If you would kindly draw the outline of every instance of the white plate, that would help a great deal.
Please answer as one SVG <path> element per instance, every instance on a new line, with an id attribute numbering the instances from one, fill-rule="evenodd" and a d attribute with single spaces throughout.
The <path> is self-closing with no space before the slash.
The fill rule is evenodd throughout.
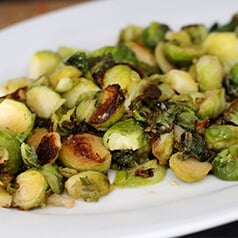
<path id="1" fill-rule="evenodd" d="M 165 180 L 161 183 L 156 185 L 138 189 L 126 189 L 116 190 L 96 203 L 90 203 L 78 202 L 73 209 L 53 208 L 38 209 L 26 212 L 10 209 L 0 209 L 0 232 L 8 237 L 55 237 L 59 238 L 64 237 L 135 237 L 140 238 L 178 236 L 212 227 L 236 220 L 238 216 L 238 183 L 221 181 L 210 176 L 200 182 L 192 184 L 186 184 L 179 181 L 169 172 Z M 238 10 L 238 2 L 233 0 L 201 0 L 197 1 L 185 0 L 124 0 L 99 1 L 68 8 L 21 23 L 0 31 L 0 81 L 27 74 L 27 67 L 30 56 L 38 49 L 56 49 L 60 46 L 73 46 L 92 50 L 98 47 L 115 43 L 120 29 L 129 24 L 146 25 L 152 21 L 157 21 L 168 23 L 172 28 L 177 29 L 184 24 L 193 23 L 205 23 L 210 26 L 214 21 L 225 22 Z"/>

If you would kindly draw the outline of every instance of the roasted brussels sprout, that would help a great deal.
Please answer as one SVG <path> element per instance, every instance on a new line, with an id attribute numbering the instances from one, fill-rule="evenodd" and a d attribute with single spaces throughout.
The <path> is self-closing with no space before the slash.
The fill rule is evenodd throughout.
<path id="1" fill-rule="evenodd" d="M 198 58 L 205 53 L 205 48 L 201 46 L 196 45 L 188 46 L 190 45 L 183 46 L 175 44 L 171 42 L 165 42 L 163 46 L 164 53 L 167 59 L 172 63 L 179 66 L 186 66 L 191 65 L 193 60 Z"/>
<path id="2" fill-rule="evenodd" d="M 196 45 L 201 45 L 207 37 L 208 35 L 208 30 L 205 25 L 200 24 L 196 24 L 194 25 L 187 25 L 182 27 L 182 30 L 186 32 L 187 32 L 190 37 L 192 43 Z"/>
<path id="3" fill-rule="evenodd" d="M 91 170 L 87 171 L 81 172 L 71 177 L 66 181 L 65 186 L 67 193 L 72 197 L 76 199 L 82 199 L 89 202 L 94 202 L 98 201 L 101 196 L 107 195 L 110 191 L 110 183 L 107 177 L 103 173 L 96 171 L 89 171 Z"/>
<path id="4" fill-rule="evenodd" d="M 26 94 L 26 103 L 29 108 L 38 116 L 42 118 L 50 118 L 52 115 L 65 101 L 59 94 L 49 87 L 42 85 L 44 86 L 35 86 L 29 89 Z"/>
<path id="5" fill-rule="evenodd" d="M 206 50 L 206 53 L 212 55 L 217 56 L 221 63 L 222 63 L 223 67 L 225 73 L 228 73 L 233 65 L 238 62 L 238 52 L 237 48 L 238 40 L 236 34 L 233 32 L 213 32 L 215 33 L 210 33 L 204 42 L 204 46 Z"/>
<path id="6" fill-rule="evenodd" d="M 97 98 L 96 106 L 95 109 L 90 117 L 88 121 L 89 124 L 96 128 L 100 130 L 105 130 L 117 121 L 122 117 L 125 111 L 125 105 L 124 107 L 125 97 L 119 85 L 117 84 L 112 84 L 114 85 L 109 85 L 101 91 Z"/>
<path id="7" fill-rule="evenodd" d="M 35 117 L 24 103 L 11 99 L 4 99 L 4 100 L 0 102 L 0 109 L 1 113 L 0 122 L 0 127 L 4 127 L 7 128 L 17 134 L 25 133 L 27 136 L 34 126 L 34 123 Z"/>
<path id="8" fill-rule="evenodd" d="M 212 163 L 212 170 L 215 176 L 216 176 L 221 179 L 226 180 L 238 180 L 238 147 L 237 143 L 226 148 L 219 152 L 213 160 Z"/>
<path id="9" fill-rule="evenodd" d="M 16 135 L 12 132 L 5 128 L 0 128 L 0 173 L 2 173 L 6 172 L 12 174 L 14 174 L 18 172 L 22 165 L 22 162 L 20 150 L 20 144 L 18 140 L 16 139 Z"/>
<path id="10" fill-rule="evenodd" d="M 16 177 L 16 181 L 17 187 L 16 191 L 13 195 L 13 206 L 19 208 L 23 210 L 29 210 L 34 208 L 37 207 L 43 206 L 45 202 L 46 192 L 48 185 L 45 178 L 44 177 L 39 171 L 31 169 L 32 170 L 27 170 L 21 173 Z"/>
<path id="11" fill-rule="evenodd" d="M 202 179 L 206 177 L 209 172 L 212 168 L 212 165 L 208 162 L 201 162 L 196 159 L 192 157 L 191 157 L 184 159 L 183 154 L 182 152 L 177 152 L 171 156 L 169 162 L 169 166 L 176 176 L 183 181 L 188 182 L 194 182 Z"/>
<path id="12" fill-rule="evenodd" d="M 238 139 L 238 128 L 237 126 L 229 125 L 219 125 L 217 126 L 215 125 L 210 127 L 205 130 L 205 138 L 207 142 L 209 147 L 216 150 L 221 150 L 219 149 L 225 148 L 237 143 Z"/>
<path id="13" fill-rule="evenodd" d="M 59 65 L 61 63 L 62 59 L 58 53 L 56 52 L 51 51 L 47 50 L 41 50 L 43 51 L 38 51 L 32 55 L 30 62 L 29 69 L 29 77 L 33 79 L 37 79 L 39 77 L 44 74 L 53 72 Z"/>
<path id="14" fill-rule="evenodd" d="M 123 187 L 137 187 L 155 184 L 163 180 L 163 179 L 166 174 L 166 169 L 165 167 L 158 164 L 156 160 L 150 160 L 132 169 L 128 170 L 121 170 L 117 171 L 113 183 L 114 186 Z"/>
<path id="15" fill-rule="evenodd" d="M 228 94 L 229 95 L 237 97 L 238 95 L 238 63 L 235 63 L 231 68 L 228 75 L 225 80 L 225 84 L 224 84 Z"/>
<path id="16" fill-rule="evenodd" d="M 175 91 L 181 94 L 182 93 L 197 92 L 198 90 L 198 85 L 192 77 L 188 72 L 182 70 L 172 69 L 164 75 L 165 76 L 161 78 L 162 82 L 169 84 Z"/>
<path id="17" fill-rule="evenodd" d="M 199 84 L 199 87 L 201 91 L 206 91 L 210 90 L 219 89 L 222 87 L 223 74 L 223 69 L 217 57 L 208 55 L 203 55 L 205 56 L 200 57 L 197 62 L 196 65 L 197 80 Z"/>
<path id="18" fill-rule="evenodd" d="M 56 160 L 58 158 L 59 152 L 61 148 L 61 139 L 60 135 L 56 132 L 50 132 L 43 136 L 36 150 L 37 156 L 38 156 L 38 160 L 41 165 L 44 165 L 48 163 L 53 164 Z"/>
<path id="19" fill-rule="evenodd" d="M 148 143 L 148 139 L 141 126 L 137 121 L 131 118 L 121 121 L 120 121 L 112 125 L 105 133 L 103 137 L 103 142 L 106 147 L 111 151 L 116 150 L 135 150 L 140 148 L 144 146 Z"/>
<path id="20" fill-rule="evenodd" d="M 63 181 L 63 177 L 61 173 L 60 172 L 59 167 L 55 164 L 50 164 L 48 163 L 43 166 L 42 166 L 40 171 L 44 176 L 49 186 L 53 193 L 60 194 L 62 193 L 64 188 Z"/>
<path id="21" fill-rule="evenodd" d="M 205 94 L 205 98 L 200 104 L 200 105 L 199 109 L 197 113 L 199 117 L 203 118 L 207 118 L 214 119 L 218 117 L 225 109 L 226 107 L 225 91 L 222 87 L 221 89 L 207 91 Z"/>
<path id="22" fill-rule="evenodd" d="M 153 154 L 158 160 L 161 165 L 166 165 L 168 162 L 171 155 L 173 151 L 174 141 L 174 135 L 173 131 L 170 132 L 159 135 L 161 136 L 152 141 L 152 152 Z"/>
<path id="23" fill-rule="evenodd" d="M 103 144 L 101 137 L 85 133 L 81 134 L 72 135 L 62 142 L 62 147 L 60 151 L 59 156 L 61 163 L 65 166 L 76 169 L 79 171 L 91 170 L 102 171 L 106 171 L 110 168 L 111 160 L 111 156 L 110 152 Z"/>
<path id="24" fill-rule="evenodd" d="M 70 65 L 66 65 L 61 67 L 52 73 L 49 78 L 49 81 L 51 85 L 56 91 L 61 93 L 69 90 L 72 88 L 74 81 L 75 80 L 79 78 L 82 74 L 82 72 L 78 69 L 77 68 Z"/>
<path id="25" fill-rule="evenodd" d="M 128 42 L 134 41 L 138 42 L 139 41 L 140 43 L 141 36 L 143 29 L 142 27 L 135 25 L 128 25 L 120 31 L 118 39 L 118 43 L 121 44 Z"/>
<path id="26" fill-rule="evenodd" d="M 92 81 L 88 79 L 82 77 L 78 79 L 77 82 L 70 90 L 63 94 L 63 98 L 66 100 L 65 104 L 68 108 L 72 108 L 73 107 L 78 103 L 79 97 L 85 94 L 91 93 L 95 93 L 101 89 Z"/>

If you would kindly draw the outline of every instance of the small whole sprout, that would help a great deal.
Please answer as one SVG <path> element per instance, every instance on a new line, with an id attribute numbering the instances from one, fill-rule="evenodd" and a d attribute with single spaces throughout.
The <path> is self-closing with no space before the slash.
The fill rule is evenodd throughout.
<path id="1" fill-rule="evenodd" d="M 230 146 L 229 147 L 222 150 L 216 155 L 212 162 L 212 170 L 215 176 L 221 179 L 226 180 L 233 180 L 237 181 L 238 179 L 238 145 L 236 144 Z"/>
<path id="2" fill-rule="evenodd" d="M 24 103 L 11 99 L 3 99 L 0 103 L 0 109 L 1 113 L 0 122 L 0 127 L 4 127 L 7 128 L 13 132 L 17 134 L 25 133 L 27 135 L 32 129 L 34 125 L 35 116 L 34 115 L 28 108 Z"/>
<path id="3" fill-rule="evenodd" d="M 148 139 L 143 129 L 139 123 L 135 120 L 131 118 L 129 119 L 123 120 L 118 122 L 113 125 L 108 129 L 107 130 L 103 136 L 103 142 L 106 147 L 111 151 L 116 150 L 136 150 L 144 146 L 148 143 Z"/>
<path id="4" fill-rule="evenodd" d="M 209 148 L 213 149 L 218 150 L 225 148 L 237 143 L 238 141 L 238 128 L 237 126 L 229 125 L 215 125 L 208 127 L 205 131 L 205 138 L 208 144 Z"/>
<path id="5" fill-rule="evenodd" d="M 99 200 L 101 196 L 107 195 L 110 191 L 110 182 L 108 178 L 103 173 L 96 171 L 92 171 L 88 170 L 90 171 L 84 171 L 70 177 L 65 183 L 65 188 L 70 197 L 72 197 L 76 199 L 83 199 L 84 201 L 91 202 L 95 202 Z"/>
<path id="6" fill-rule="evenodd" d="M 219 89 L 222 87 L 223 73 L 223 69 L 221 64 L 216 56 L 205 55 L 201 57 L 198 60 L 195 65 L 196 69 L 196 77 L 199 84 L 199 87 L 201 91 L 205 91 Z"/>
<path id="7" fill-rule="evenodd" d="M 197 113 L 198 116 L 204 119 L 205 118 L 215 119 L 216 118 L 224 111 L 226 107 L 225 92 L 224 88 L 222 88 L 220 89 L 207 91 L 205 94 L 205 98 L 204 99 L 200 104 L 199 109 Z"/>
<path id="8" fill-rule="evenodd" d="M 19 174 L 16 178 L 17 189 L 13 195 L 13 206 L 23 210 L 29 210 L 38 207 L 43 206 L 45 202 L 46 192 L 48 185 L 45 178 L 44 177 L 40 172 L 36 170 L 31 169 L 23 172 Z"/>
<path id="9" fill-rule="evenodd" d="M 59 156 L 61 163 L 65 166 L 81 171 L 89 170 L 102 171 L 100 172 L 106 171 L 110 168 L 111 160 L 111 156 L 110 152 L 103 144 L 101 137 L 86 133 L 69 136 L 67 139 L 62 142 L 62 147 L 60 151 Z"/>
<path id="10" fill-rule="evenodd" d="M 177 152 L 171 156 L 169 162 L 169 166 L 175 175 L 181 180 L 185 182 L 193 182 L 198 181 L 206 177 L 209 172 L 212 168 L 212 165 L 208 162 L 201 162 L 195 158 L 191 157 L 184 159 L 183 157 L 183 153 L 181 152 Z"/>
<path id="11" fill-rule="evenodd" d="M 153 159 L 146 162 L 131 169 L 125 170 L 118 170 L 114 179 L 113 184 L 114 186 L 119 187 L 138 187 L 151 185 L 162 181 L 166 174 L 166 169 L 164 166 L 157 164 L 157 160 Z"/>

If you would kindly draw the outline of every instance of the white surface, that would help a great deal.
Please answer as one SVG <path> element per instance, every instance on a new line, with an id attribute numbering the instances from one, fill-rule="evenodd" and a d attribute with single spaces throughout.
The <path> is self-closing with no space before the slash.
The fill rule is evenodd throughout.
<path id="1" fill-rule="evenodd" d="M 205 229 L 236 220 L 238 216 L 238 183 L 221 181 L 209 176 L 201 182 L 190 184 L 185 184 L 177 180 L 169 171 L 163 182 L 156 185 L 138 189 L 126 189 L 116 190 L 96 203 L 87 203 L 79 201 L 73 209 L 51 208 L 40 209 L 24 212 L 12 209 L 0 209 L 0 222 L 1 234 L 7 237 L 32 237 L 36 238 L 45 237 L 105 237 L 121 237 L 152 238 L 178 236 Z M 27 74 L 27 67 L 30 57 L 37 49 L 56 49 L 60 46 L 72 46 L 92 50 L 101 46 L 115 44 L 120 29 L 129 24 L 136 24 L 144 26 L 153 21 L 168 23 L 174 30 L 185 24 L 198 23 L 206 23 L 209 27 L 214 21 L 225 22 L 238 10 L 238 1 L 232 0 L 201 0 L 197 1 L 187 0 L 111 0 L 109 1 L 99 1 L 68 8 L 24 22 L 0 31 L 0 81 Z"/>

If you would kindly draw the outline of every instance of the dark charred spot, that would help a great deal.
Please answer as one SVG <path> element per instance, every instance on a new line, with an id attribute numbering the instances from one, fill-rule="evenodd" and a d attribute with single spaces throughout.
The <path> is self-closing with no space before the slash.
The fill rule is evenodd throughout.
<path id="1" fill-rule="evenodd" d="M 106 121 L 115 113 L 125 100 L 125 97 L 119 85 L 117 84 L 112 84 L 114 85 L 110 85 L 105 88 L 102 93 L 102 97 L 100 101 L 98 106 L 97 106 L 96 110 L 91 117 L 89 121 L 90 124 L 98 124 L 102 123 Z"/>
<path id="2" fill-rule="evenodd" d="M 27 87 L 23 87 L 25 88 L 21 88 L 10 94 L 5 97 L 8 99 L 13 99 L 19 101 L 24 102 L 26 98 L 26 95 Z"/>
<path id="3" fill-rule="evenodd" d="M 100 157 L 98 153 L 95 153 L 94 149 L 92 147 L 92 141 L 88 138 L 84 136 L 83 135 L 74 135 L 67 140 L 66 142 L 66 146 L 70 146 L 75 156 L 78 157 L 82 158 L 86 160 L 99 162 L 103 162 L 105 159 Z M 97 143 L 96 141 L 95 143 Z"/>
<path id="4" fill-rule="evenodd" d="M 144 89 L 143 93 L 143 97 L 146 99 L 158 99 L 161 94 L 161 92 L 159 88 L 158 89 L 157 85 L 150 83 L 152 84 L 150 84 Z"/>
<path id="5" fill-rule="evenodd" d="M 147 178 L 155 176 L 154 175 L 153 169 L 149 168 L 151 169 L 145 169 L 147 170 L 141 169 L 137 169 L 135 172 L 135 176 L 140 176 L 138 177 Z"/>
<path id="6" fill-rule="evenodd" d="M 49 163 L 53 163 L 57 157 L 60 148 L 56 143 L 56 138 L 54 134 L 49 133 L 43 137 L 36 151 L 40 164 L 43 165 Z"/>

